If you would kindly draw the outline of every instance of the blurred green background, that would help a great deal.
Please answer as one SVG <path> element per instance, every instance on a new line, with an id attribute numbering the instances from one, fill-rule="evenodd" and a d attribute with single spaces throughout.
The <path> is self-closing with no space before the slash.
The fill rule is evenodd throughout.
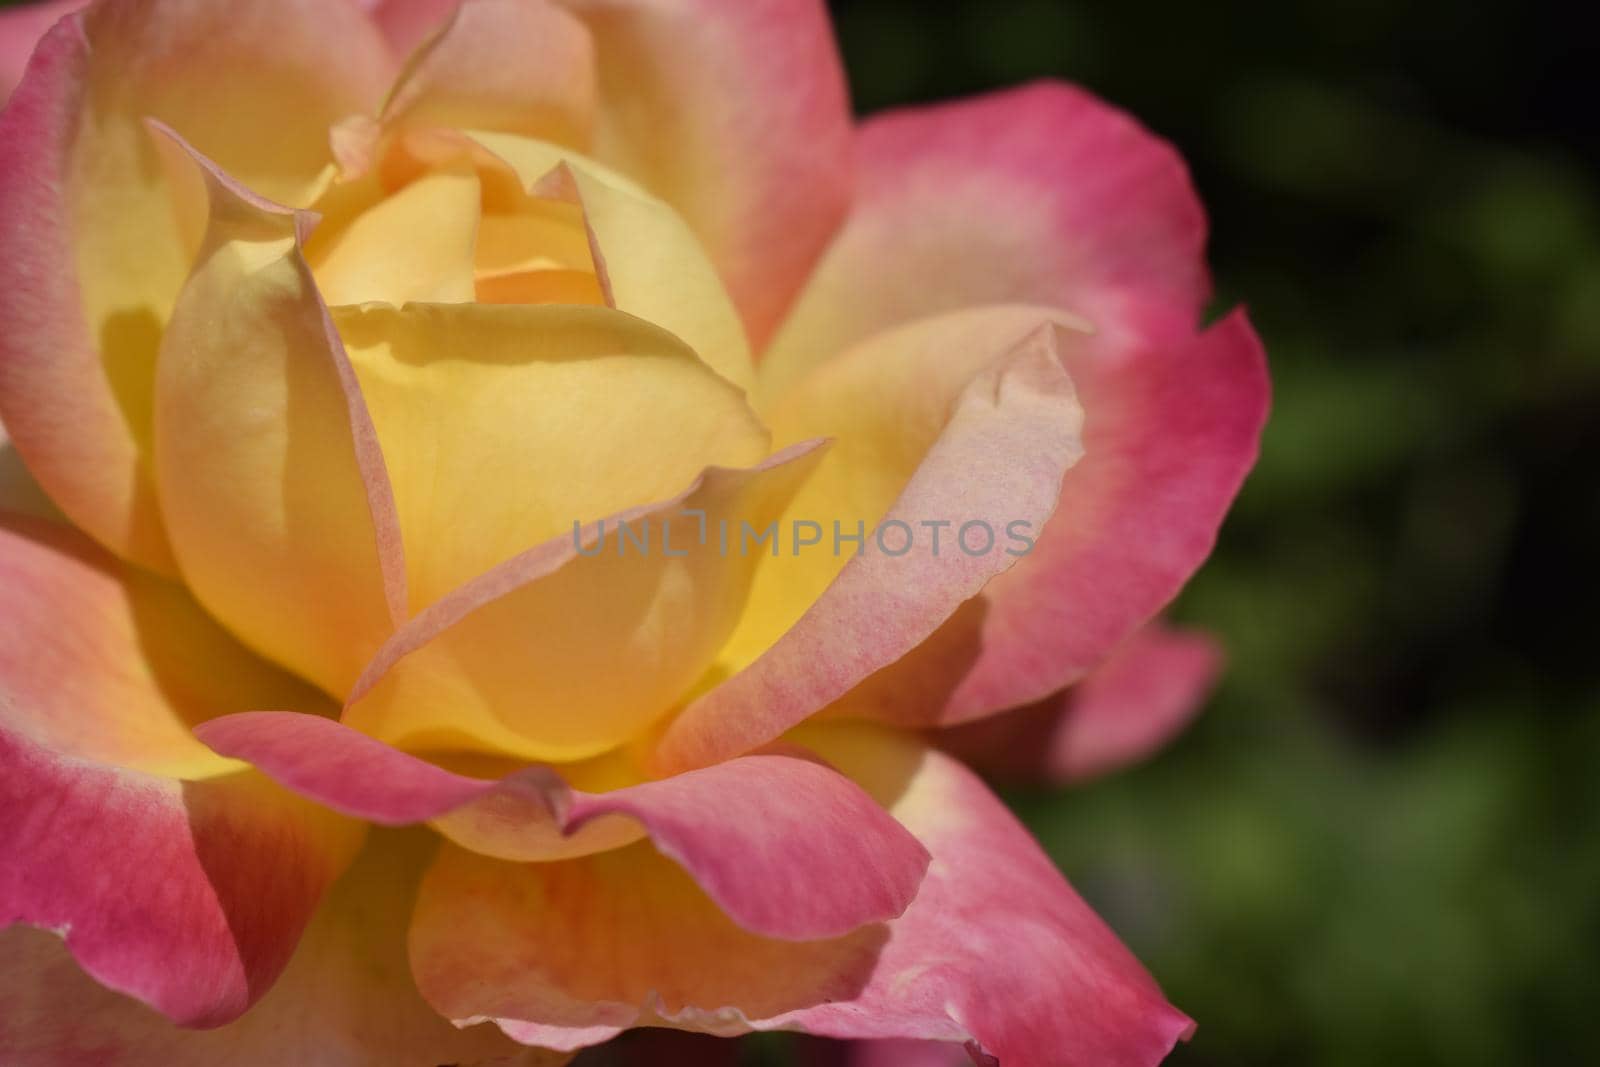
<path id="1" fill-rule="evenodd" d="M 1210 563 L 1179 602 L 1176 617 L 1224 635 L 1232 665 L 1211 707 L 1176 746 L 1141 768 L 1070 793 L 1011 798 L 1076 884 L 1118 929 L 1201 1028 L 1173 1065 L 1490 1065 L 1594 1063 L 1590 1022 L 1600 1002 L 1600 679 L 1594 619 L 1600 535 L 1600 102 L 1594 35 L 1562 23 L 1559 6 L 1515 2 L 1138 2 L 844 0 L 833 5 L 858 107 L 864 113 L 1052 76 L 1077 81 L 1132 112 L 1184 152 L 1210 213 L 1218 311 L 1244 301 L 1268 345 L 1276 397 L 1262 455 Z"/>

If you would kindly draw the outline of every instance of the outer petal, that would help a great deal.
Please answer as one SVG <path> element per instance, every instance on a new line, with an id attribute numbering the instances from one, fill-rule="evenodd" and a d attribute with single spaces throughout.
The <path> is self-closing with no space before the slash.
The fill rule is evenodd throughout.
<path id="1" fill-rule="evenodd" d="M 1142 349 L 1112 363 L 1079 352 L 1067 359 L 1086 411 L 1085 460 L 1066 474 L 1061 487 L 1061 504 L 1030 555 L 998 579 L 933 639 L 852 693 L 835 711 L 874 716 L 905 725 L 958 723 L 1044 699 L 1087 673 L 1169 602 L 1211 550 L 1221 520 L 1256 457 L 1269 391 L 1260 343 L 1241 311 L 1187 344 L 1165 351 Z"/>
<path id="2" fill-rule="evenodd" d="M 360 829 L 205 750 L 188 734 L 187 723 L 263 700 L 317 708 L 315 695 L 251 657 L 219 631 L 175 585 L 119 565 L 76 533 L 62 527 L 12 520 L 28 532 L 0 528 L 0 808 L 0 926 L 23 922 L 56 930 L 87 971 L 107 986 L 135 995 L 183 1024 L 216 1025 L 240 1013 L 268 987 L 284 964 L 322 890 L 352 853 Z"/>
<path id="3" fill-rule="evenodd" d="M 1091 320 L 1099 332 L 1097 348 L 1114 354 L 1133 341 L 1183 341 L 1192 333 L 1209 290 L 1202 256 L 1206 222 L 1179 155 L 1128 117 L 1075 88 L 1052 82 L 942 105 L 890 112 L 867 121 L 859 137 L 856 198 L 850 219 L 826 253 L 762 363 L 761 397 L 769 402 L 816 366 L 877 331 L 914 319 L 977 304 L 1023 303 L 1066 308 Z"/>
<path id="4" fill-rule="evenodd" d="M 414 988 L 405 954 L 404 935 L 418 879 L 432 848 L 424 835 L 377 834 L 320 906 L 281 979 L 244 1018 L 210 1031 L 181 1030 L 141 1005 L 93 985 L 47 933 L 17 930 L 0 937 L 0 1060 L 21 1067 L 92 1063 L 99 1067 L 217 1067 L 280 1067 L 284 1064 L 313 1064 L 319 1067 L 434 1067 L 438 1064 L 493 1062 L 511 1067 L 557 1067 L 567 1056 L 520 1048 L 490 1027 L 458 1030 L 430 1009 Z"/>
<path id="5" fill-rule="evenodd" d="M 1078 896 L 1005 807 L 962 765 L 909 739 L 873 730 L 813 727 L 803 739 L 871 791 L 930 848 L 935 860 L 913 906 L 890 926 L 891 935 L 868 984 L 851 998 L 802 1010 L 762 1023 L 837 1037 L 970 1041 L 1006 1067 L 1052 1067 L 1072 1063 L 1103 1067 L 1152 1067 L 1193 1030 L 1192 1023 L 1165 1001 L 1152 979 Z"/>
<path id="6" fill-rule="evenodd" d="M 211 621 L 181 587 L 112 559 L 72 528 L 13 515 L 0 515 L 0 720 L 50 750 L 117 767 L 128 767 L 158 776 L 196 779 L 238 771 L 240 765 L 217 757 L 191 735 L 191 726 L 209 716 L 261 705 L 331 712 L 326 699 L 251 655 Z"/>
<path id="7" fill-rule="evenodd" d="M 0 106 L 4 103 L 21 79 L 29 58 L 38 42 L 51 27 L 64 16 L 84 6 L 86 0 L 51 0 L 51 2 L 31 3 L 0 10 Z"/>
<path id="8" fill-rule="evenodd" d="M 211 220 L 204 246 L 164 337 L 156 391 L 156 463 L 162 507 L 184 577 L 202 603 L 248 644 L 333 694 L 343 695 L 406 609 L 404 563 L 394 506 L 381 453 L 356 379 L 299 249 L 307 218 L 255 197 L 199 158 L 210 194 Z"/>
<path id="9" fill-rule="evenodd" d="M 879 331 L 924 315 L 997 300 L 1023 300 L 1071 309 L 1095 323 L 1097 338 L 1067 355 L 1087 413 L 1086 457 L 1063 481 L 1060 511 L 1031 557 L 999 579 L 923 648 L 851 698 L 850 705 L 902 722 L 956 722 L 1039 700 L 1083 675 L 1166 603 L 1208 552 L 1222 516 L 1253 460 L 1268 397 L 1260 346 L 1241 314 L 1196 339 L 1191 335 L 1208 288 L 1203 263 L 1204 219 L 1178 155 L 1122 114 L 1065 85 L 1042 84 L 946 106 L 887 114 L 868 123 L 861 137 L 861 186 L 855 210 L 764 360 L 757 395 L 762 408 L 774 406 L 814 367 Z"/>
<path id="10" fill-rule="evenodd" d="M 372 107 L 387 80 L 390 60 L 375 31 L 359 10 L 318 0 L 247 0 L 223 5 L 189 0 L 108 0 L 61 24 L 47 37 L 0 121 L 0 238 L 8 248 L 29 250 L 0 264 L 0 410 L 19 451 L 56 502 L 73 520 L 116 551 L 157 569 L 173 568 L 149 477 L 153 367 L 164 324 L 190 260 L 160 156 L 143 123 L 148 116 L 163 120 L 264 193 L 292 202 L 309 195 L 328 159 L 327 125 L 343 114 Z"/>
<path id="11" fill-rule="evenodd" d="M 580 147 L 587 146 L 596 104 L 596 76 L 593 44 L 584 25 L 568 12 L 544 0 L 469 0 L 447 16 L 439 33 L 416 54 L 383 109 L 382 122 L 388 128 L 429 126 L 492 130 L 558 141 Z M 379 18 L 400 19 L 402 9 L 390 4 Z"/>
<path id="12" fill-rule="evenodd" d="M 739 391 L 713 373 L 677 339 L 647 322 L 603 308 L 562 306 L 413 305 L 401 309 L 371 305 L 334 309 L 333 318 L 361 383 L 392 480 L 409 572 L 410 609 L 417 612 L 532 546 L 557 537 L 570 541 L 573 525 L 676 493 L 708 465 L 745 466 L 763 459 L 770 439 Z"/>
<path id="13" fill-rule="evenodd" d="M 749 1022 L 807 1006 L 849 999 L 868 979 L 886 934 L 882 925 L 869 925 L 841 938 L 821 941 L 783 941 L 761 937 L 738 926 L 677 867 L 643 844 L 560 863 L 512 865 L 447 846 L 424 881 L 412 927 L 411 956 L 419 987 L 432 1005 L 459 1022 L 491 1018 L 518 1041 L 549 1048 L 570 1049 L 601 1043 L 630 1026 L 667 1024 L 729 1035 L 748 1031 Z M 785 867 L 779 878 L 798 873 Z"/>
<path id="14" fill-rule="evenodd" d="M 790 940 L 840 936 L 863 925 L 898 916 L 911 901 L 926 865 L 926 852 L 865 793 L 832 770 L 803 756 L 777 753 L 751 755 L 695 772 L 593 795 L 572 790 L 552 771 L 535 768 L 497 782 L 456 775 L 326 719 L 289 713 L 249 713 L 207 722 L 199 733 L 216 751 L 245 759 L 287 787 L 352 816 L 391 825 L 441 818 L 473 805 L 502 824 L 493 845 L 515 844 L 518 832 L 544 845 L 550 827 L 568 835 L 599 819 L 619 815 L 644 827 L 660 852 L 679 863 L 730 917 L 750 931 Z"/>
<path id="15" fill-rule="evenodd" d="M 595 156 L 640 181 L 687 219 L 711 255 L 741 311 L 753 343 L 759 351 L 845 211 L 850 191 L 852 126 L 843 75 L 824 5 L 816 0 L 745 0 L 734 5 L 713 0 L 563 0 L 589 27 L 598 53 L 600 105 L 594 136 Z"/>
<path id="16" fill-rule="evenodd" d="M 842 455 L 789 510 L 797 520 L 874 524 L 888 506 L 880 531 L 897 521 L 903 530 L 888 536 L 912 546 L 899 556 L 872 536 L 873 548 L 843 562 L 824 552 L 766 560 L 752 595 L 752 606 L 724 652 L 725 667 L 740 672 L 690 705 L 663 734 L 656 756 L 662 769 L 703 765 L 770 741 L 915 647 L 1018 556 L 997 538 L 1014 522 L 1038 529 L 1055 509 L 1062 474 L 1078 459 L 1081 410 L 1060 361 L 1064 330 L 1049 324 L 1017 337 L 1042 316 L 997 308 L 962 318 L 928 320 L 862 348 L 824 369 L 796 398 L 799 411 L 774 413 L 781 425 L 839 434 Z M 949 542 L 968 523 L 986 523 L 994 538 L 983 552 L 955 550 Z M 921 389 L 917 371 L 929 355 L 946 357 Z M 921 526 L 930 521 L 950 523 L 941 549 Z"/>
<path id="17" fill-rule="evenodd" d="M 939 736 L 938 743 L 984 773 L 1006 780 L 1047 782 L 1058 785 L 1099 776 L 1146 758 L 1172 740 L 1200 708 L 1222 666 L 1222 649 L 1209 635 L 1152 623 L 1141 629 L 1100 666 L 1073 687 L 1034 706 L 954 728 Z"/>
<path id="18" fill-rule="evenodd" d="M 777 518 L 820 456 L 813 441 L 777 454 L 753 469 L 709 469 L 684 494 L 569 532 L 508 561 L 432 605 L 401 629 L 367 669 L 351 695 L 344 720 L 362 731 L 408 747 L 500 752 L 538 760 L 584 760 L 630 740 L 671 708 L 705 672 L 743 609 L 755 560 L 723 549 L 711 532 L 744 521 L 763 525 Z M 650 549 L 641 551 L 635 535 L 647 539 Z"/>

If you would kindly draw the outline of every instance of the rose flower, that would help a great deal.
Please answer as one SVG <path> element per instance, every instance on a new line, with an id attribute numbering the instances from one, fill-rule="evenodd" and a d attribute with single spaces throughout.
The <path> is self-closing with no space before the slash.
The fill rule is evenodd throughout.
<path id="1" fill-rule="evenodd" d="M 945 728 L 1025 707 L 1029 730 L 949 734 L 949 746 L 1069 778 L 1125 762 L 1159 743 L 1190 709 L 1213 664 L 1201 641 L 1149 623 L 1210 551 L 1219 522 L 1251 464 L 1267 404 L 1262 352 L 1242 312 L 1202 330 L 1204 219 L 1177 154 L 1126 116 L 1059 83 L 880 116 L 856 127 L 823 6 L 810 0 L 106 0 L 8 11 L 0 18 L 0 1061 L 6 1064 L 419 1064 L 565 1060 L 634 1026 L 733 1034 L 790 1029 L 839 1039 L 935 1041 L 1008 1066 L 1156 1064 L 1192 1026 L 962 761 L 947 753 Z"/>

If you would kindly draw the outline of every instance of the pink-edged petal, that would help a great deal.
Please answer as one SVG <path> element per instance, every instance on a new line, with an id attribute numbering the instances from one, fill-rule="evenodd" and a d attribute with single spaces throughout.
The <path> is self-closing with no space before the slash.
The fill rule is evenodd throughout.
<path id="1" fill-rule="evenodd" d="M 825 7 L 817 0 L 748 0 L 732 4 L 711 0 L 659 3 L 654 0 L 562 0 L 590 29 L 597 51 L 600 100 L 593 141 L 595 158 L 630 175 L 683 214 L 706 247 L 740 310 L 754 346 L 760 349 L 800 286 L 845 211 L 850 193 L 852 129 L 845 83 Z"/>
<path id="2" fill-rule="evenodd" d="M 405 567 L 395 503 L 378 440 L 356 376 L 301 251 L 312 218 L 257 197 L 169 132 L 209 193 L 210 219 L 203 246 L 164 335 L 155 393 L 155 461 L 161 505 L 179 566 L 198 599 L 246 643 L 332 694 L 343 695 L 406 612 Z"/>
<path id="3" fill-rule="evenodd" d="M 68 189 L 76 129 L 88 90 L 89 49 L 79 16 L 58 25 L 41 42 L 24 80 L 0 115 L 0 240 L 9 248 L 30 250 L 29 256 L 8 256 L 0 266 L 0 319 L 8 325 L 0 338 L 0 411 L 17 450 L 60 508 L 105 544 L 153 568 L 171 572 L 173 564 L 151 487 L 144 447 L 125 414 L 125 402 L 103 368 L 101 347 L 85 318 L 84 298 L 73 251 L 74 214 Z"/>
<path id="4" fill-rule="evenodd" d="M 136 997 L 182 1025 L 211 1027 L 237 1017 L 265 992 L 282 969 L 325 886 L 337 876 L 358 838 L 360 829 L 249 774 L 183 782 L 62 756 L 0 725 L 0 881 L 0 927 L 22 922 L 58 932 L 82 967 L 101 984 Z"/>
<path id="5" fill-rule="evenodd" d="M 1154 1067 L 1194 1028 L 1190 1020 L 1166 1002 L 1156 984 L 1110 930 L 1078 896 L 1018 822 L 967 768 L 916 740 L 869 728 L 809 727 L 801 739 L 871 791 L 928 846 L 935 859 L 912 907 L 893 924 L 869 983 L 852 997 L 762 1022 L 763 1028 L 799 1028 L 815 1034 L 845 1038 L 911 1038 L 974 1044 L 976 1051 L 1008 1067 L 1051 1067 L 1063 1063 L 1116 1067 Z"/>
<path id="6" fill-rule="evenodd" d="M 205 614 L 182 587 L 115 559 L 70 526 L 0 513 L 0 721 L 53 752 L 164 777 L 201 778 L 237 771 L 240 765 L 218 757 L 192 738 L 191 726 L 209 717 L 258 706 L 292 707 L 330 715 L 334 709 L 324 697 L 248 653 Z"/>
<path id="7" fill-rule="evenodd" d="M 494 836 L 480 841 L 503 856 L 550 841 L 550 828 L 568 836 L 607 816 L 623 816 L 643 826 L 659 852 L 675 860 L 736 923 L 757 934 L 791 940 L 833 937 L 900 914 L 912 899 L 927 861 L 923 849 L 859 788 L 824 765 L 799 756 L 775 752 L 751 755 L 697 771 L 597 794 L 570 789 L 553 770 L 535 767 L 495 782 L 454 774 L 327 719 L 290 713 L 249 713 L 208 721 L 198 733 L 215 751 L 247 761 L 285 786 L 348 815 L 391 826 L 463 815 L 461 808 L 479 807 L 479 829 L 498 823 Z"/>
<path id="8" fill-rule="evenodd" d="M 356 0 L 359 5 L 368 9 L 395 53 L 400 56 L 406 56 L 440 30 L 460 4 L 462 0 Z"/>
<path id="9" fill-rule="evenodd" d="M 345 113 L 375 108 L 393 64 L 371 22 L 353 7 L 314 0 L 242 0 L 226 4 L 107 0 L 60 23 L 45 37 L 0 120 L 0 241 L 21 251 L 0 263 L 0 410 L 18 450 L 62 511 L 108 547 L 153 569 L 174 571 L 150 475 L 152 383 L 162 328 L 187 272 L 192 252 L 156 142 L 145 127 L 148 118 L 164 121 L 263 194 L 294 203 L 309 198 L 331 160 L 327 126 Z"/>
<path id="10" fill-rule="evenodd" d="M 1136 633 L 1101 665 L 1072 687 L 1038 704 L 949 729 L 937 737 L 940 745 L 983 773 L 1004 781 L 1043 782 L 1059 785 L 1100 776 L 1145 759 L 1171 741 L 1200 709 L 1221 670 L 1223 655 L 1219 644 L 1207 634 L 1151 623 Z"/>
<path id="11" fill-rule="evenodd" d="M 1073 386 L 1059 362 L 1064 332 L 1058 324 L 1039 326 L 954 391 L 953 403 L 937 392 L 941 417 L 949 404 L 947 419 L 877 528 L 897 522 L 912 533 L 905 553 L 865 552 L 850 558 L 814 603 L 739 672 L 689 705 L 663 733 L 653 758 L 662 769 L 706 765 L 770 741 L 915 648 L 994 577 L 1017 562 L 1017 555 L 992 542 L 983 553 L 939 549 L 929 537 L 915 535 L 925 520 L 950 522 L 952 531 L 982 521 L 994 533 L 1020 521 L 1038 530 L 1055 509 L 1062 475 L 1079 457 L 1080 412 Z M 924 348 L 919 341 L 885 349 L 895 365 Z M 839 394 L 846 407 L 872 394 L 845 387 Z M 870 385 L 878 377 L 866 366 L 861 382 Z M 767 561 L 774 570 L 790 564 L 787 558 Z M 801 517 L 826 522 L 833 514 Z"/>
<path id="12" fill-rule="evenodd" d="M 318 695 L 250 655 L 207 618 L 181 588 L 113 558 L 71 528 L 10 517 L 0 521 L 0 812 L 0 926 L 23 922 L 56 931 L 91 975 L 188 1025 L 216 1025 L 238 1014 L 263 993 L 284 963 L 320 894 L 353 852 L 360 826 L 282 790 L 254 772 L 205 749 L 189 733 L 191 723 L 261 702 L 328 711 Z"/>
<path id="13" fill-rule="evenodd" d="M 40 39 L 59 19 L 86 5 L 86 0 L 51 0 L 43 3 L 29 3 L 0 10 L 0 106 L 4 103 L 21 79 L 28 61 Z"/>
<path id="14" fill-rule="evenodd" d="M 1048 83 L 939 107 L 892 113 L 868 122 L 861 137 L 861 189 L 855 209 L 761 366 L 757 395 L 763 408 L 779 405 L 812 368 L 878 332 L 924 315 L 991 301 L 1025 301 L 1069 309 L 1095 324 L 1097 336 L 1066 355 L 1086 411 L 1085 459 L 1063 479 L 1060 507 L 1031 556 L 996 581 L 923 648 L 852 696 L 850 704 L 900 723 L 954 723 L 1037 701 L 1082 676 L 1165 604 L 1208 553 L 1221 519 L 1255 456 L 1268 393 L 1260 345 L 1241 312 L 1195 338 L 1194 329 L 1208 288 L 1203 261 L 1204 219 L 1179 156 L 1128 118 L 1077 89 Z"/>
<path id="15" fill-rule="evenodd" d="M 1113 354 L 1132 341 L 1183 341 L 1193 332 L 1210 287 L 1203 259 L 1206 221 L 1179 154 L 1123 113 L 1072 86 L 1046 82 L 941 105 L 889 112 L 866 121 L 859 134 L 856 196 L 849 219 L 823 258 L 762 362 L 762 396 L 774 398 L 814 367 L 875 332 L 914 319 L 979 304 L 1025 303 L 1066 308 L 1092 321 L 1099 332 L 1094 347 Z"/>
<path id="16" fill-rule="evenodd" d="M 417 883 L 433 848 L 426 833 L 376 834 L 320 905 L 283 974 L 267 995 L 240 1019 L 211 1030 L 182 1029 L 137 1002 L 100 987 L 85 976 L 54 936 L 21 928 L 0 934 L 0 1061 L 17 1065 L 93 1065 L 97 1067 L 281 1067 L 287 1063 L 339 1067 L 435 1067 L 439 1064 L 495 1063 L 509 1067 L 557 1067 L 568 1056 L 519 1047 L 489 1025 L 459 1030 L 432 1010 L 416 991 L 405 955 L 405 932 Z"/>
<path id="17" fill-rule="evenodd" d="M 1059 507 L 1028 556 L 984 589 L 982 596 L 933 639 L 852 693 L 837 710 L 907 725 L 955 724 L 1039 701 L 1084 676 L 1166 605 L 1210 553 L 1223 518 L 1257 455 L 1269 394 L 1262 347 L 1243 312 L 1236 312 L 1186 345 L 1131 351 L 1113 362 L 1080 350 L 1067 361 L 1085 408 L 1084 459 L 1063 478 Z"/>
<path id="18" fill-rule="evenodd" d="M 499 131 L 551 140 L 582 147 L 588 143 L 596 102 L 594 49 L 587 30 L 573 15 L 547 0 L 468 0 L 447 16 L 437 37 L 429 41 L 414 57 L 383 108 L 382 124 L 387 128 L 428 126 Z"/>
<path id="19" fill-rule="evenodd" d="M 687 489 L 672 498 L 612 515 L 529 549 L 439 599 L 405 624 L 375 656 L 350 694 L 343 720 L 366 733 L 409 747 L 515 755 L 529 760 L 570 761 L 591 758 L 633 740 L 675 705 L 703 677 L 743 611 L 756 561 L 752 555 L 724 549 L 718 530 L 774 522 L 825 452 L 812 440 L 785 449 L 752 468 L 709 467 Z M 652 550 L 641 551 L 639 537 L 647 538 Z"/>
<path id="20" fill-rule="evenodd" d="M 831 940 L 791 941 L 758 936 L 735 923 L 680 868 L 642 842 L 634 846 L 559 863 L 509 864 L 447 845 L 423 882 L 411 931 L 411 957 L 419 988 L 435 1008 L 460 1023 L 491 1019 L 515 1039 L 531 1045 L 568 1050 L 601 1043 L 630 1026 L 662 1024 L 729 1035 L 748 1031 L 752 1020 L 848 998 L 867 981 L 886 934 L 880 923 Z"/>

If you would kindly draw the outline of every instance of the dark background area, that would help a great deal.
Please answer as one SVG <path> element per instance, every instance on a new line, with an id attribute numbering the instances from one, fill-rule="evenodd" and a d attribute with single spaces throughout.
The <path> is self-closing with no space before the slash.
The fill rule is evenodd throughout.
<path id="1" fill-rule="evenodd" d="M 1600 1002 L 1600 684 L 1594 620 L 1600 533 L 1600 53 L 1557 6 L 1514 2 L 1107 3 L 1007 0 L 938 5 L 900 0 L 846 0 L 833 5 L 859 111 L 865 113 L 1053 76 L 1079 82 L 1134 114 L 1184 152 L 1210 213 L 1218 311 L 1244 301 L 1268 345 L 1276 396 L 1262 456 L 1210 563 L 1180 600 L 1175 616 L 1224 636 L 1232 666 L 1211 707 L 1175 747 L 1141 768 L 1065 794 L 1011 797 L 1051 852 L 1201 1028 L 1173 1065 L 1489 1065 L 1593 1063 L 1591 1021 Z"/>

